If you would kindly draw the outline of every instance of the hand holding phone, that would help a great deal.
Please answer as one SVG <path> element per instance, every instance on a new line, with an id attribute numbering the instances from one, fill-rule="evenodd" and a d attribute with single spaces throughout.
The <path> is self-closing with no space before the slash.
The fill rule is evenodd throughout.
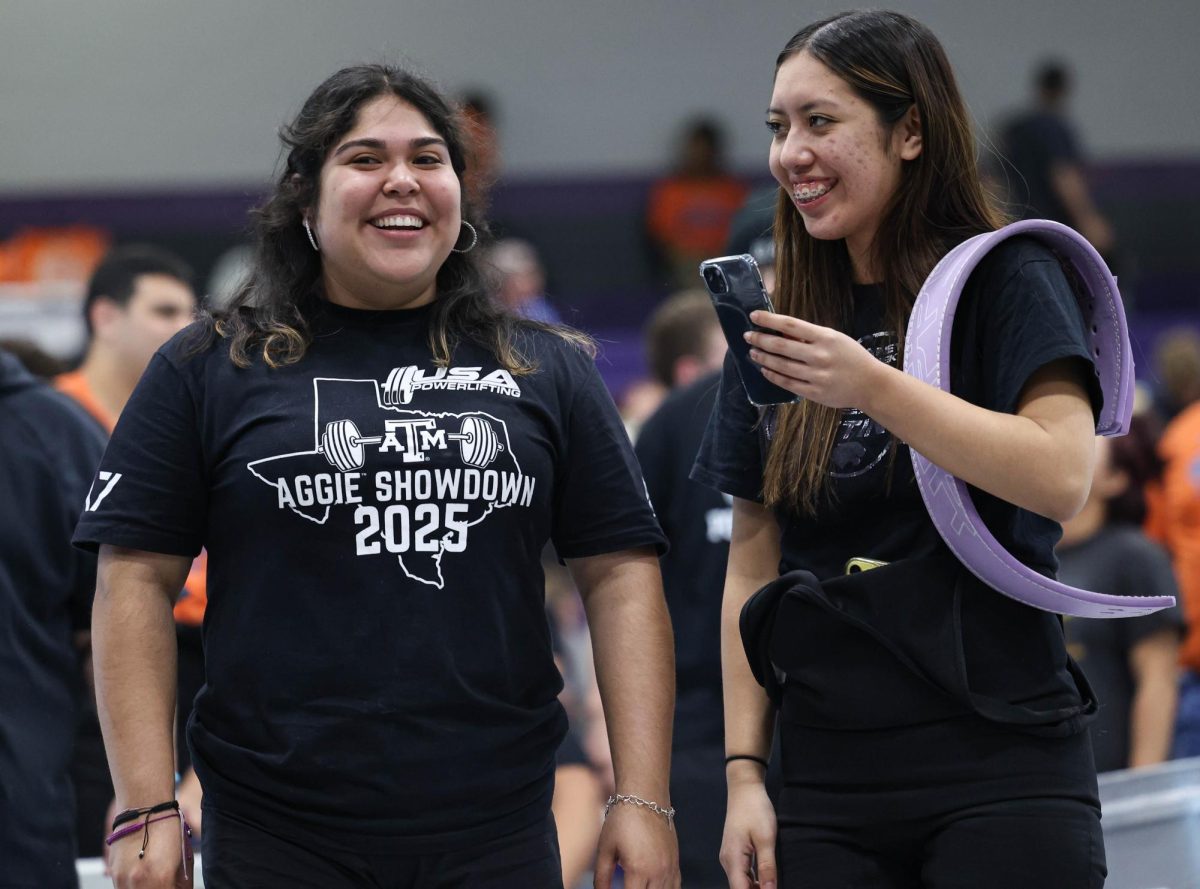
<path id="1" fill-rule="evenodd" d="M 743 337 L 747 331 L 762 329 L 750 323 L 750 313 L 757 310 L 774 311 L 756 263 L 752 256 L 745 254 L 708 259 L 700 263 L 700 274 L 711 297 L 723 332 L 749 400 L 757 406 L 799 402 L 801 397 L 766 380 L 760 369 L 749 357 L 750 346 Z"/>

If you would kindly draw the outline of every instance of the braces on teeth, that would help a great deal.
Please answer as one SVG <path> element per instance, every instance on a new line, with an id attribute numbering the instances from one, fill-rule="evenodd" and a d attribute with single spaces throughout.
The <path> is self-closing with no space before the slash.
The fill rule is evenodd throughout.
<path id="1" fill-rule="evenodd" d="M 793 194 L 795 199 L 799 201 L 810 201 L 824 195 L 829 190 L 828 186 L 823 185 L 805 186 L 795 188 Z"/>

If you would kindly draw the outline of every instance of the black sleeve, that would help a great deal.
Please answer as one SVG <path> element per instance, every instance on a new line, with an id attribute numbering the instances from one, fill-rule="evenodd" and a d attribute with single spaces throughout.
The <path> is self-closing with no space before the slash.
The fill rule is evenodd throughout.
<path id="1" fill-rule="evenodd" d="M 159 553 L 195 557 L 204 544 L 208 494 L 195 396 L 179 370 L 162 353 L 155 355 L 121 415 L 102 460 L 87 504 L 73 538 L 76 545 L 93 550 L 106 544 Z"/>
<path id="2" fill-rule="evenodd" d="M 592 361 L 572 348 L 561 351 L 571 393 L 568 412 L 564 419 L 566 451 L 557 472 L 553 542 L 560 559 L 579 558 L 643 546 L 654 546 L 660 554 L 666 551 L 666 541 L 654 515 L 633 449 L 615 406 Z"/>
<path id="3" fill-rule="evenodd" d="M 73 444 L 71 465 L 59 473 L 63 486 L 64 508 L 73 520 L 67 524 L 68 532 L 76 524 L 74 520 L 88 501 L 89 489 L 95 467 L 100 463 L 105 447 L 105 433 L 88 417 L 79 416 L 78 433 L 72 437 Z M 95 592 L 97 563 L 95 555 L 72 547 L 72 587 L 70 595 L 70 606 L 72 629 L 77 631 L 90 630 L 92 606 Z M 60 453 L 64 450 L 60 445 L 53 445 Z"/>
<path id="4" fill-rule="evenodd" d="M 714 408 L 690 477 L 700 483 L 739 498 L 758 502 L 762 501 L 763 463 L 759 439 L 759 411 L 748 399 L 731 356 L 727 354 Z"/>
<path id="5" fill-rule="evenodd" d="M 1119 592 L 1125 595 L 1148 596 L 1180 596 L 1173 567 L 1169 555 L 1158 544 L 1139 533 L 1134 539 L 1135 545 L 1127 548 L 1127 556 L 1122 565 L 1125 577 L 1124 589 Z M 1180 607 L 1176 606 L 1139 617 L 1118 621 L 1126 646 L 1130 648 L 1146 638 L 1166 629 L 1177 630 L 1181 636 L 1185 625 Z"/>
<path id="6" fill-rule="evenodd" d="M 1032 374 L 1049 363 L 1064 358 L 1079 359 L 1080 380 L 1089 393 L 1094 413 L 1098 415 L 1102 401 L 1084 329 L 1084 320 L 1061 265 L 1051 250 L 1030 239 L 1014 238 L 996 248 L 970 277 L 955 324 L 953 350 L 959 377 L 954 391 L 990 410 L 1014 414 L 1025 386 Z"/>
<path id="7" fill-rule="evenodd" d="M 639 431 L 635 445 L 635 453 L 645 480 L 647 494 L 668 539 L 673 539 L 669 513 L 664 510 L 664 505 L 675 502 L 675 465 L 679 458 L 675 451 L 671 425 L 667 414 L 660 408 L 645 423 Z"/>

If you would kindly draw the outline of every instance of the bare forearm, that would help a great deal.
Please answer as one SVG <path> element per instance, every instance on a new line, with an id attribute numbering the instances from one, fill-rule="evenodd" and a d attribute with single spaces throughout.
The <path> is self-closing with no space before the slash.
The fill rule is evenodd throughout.
<path id="1" fill-rule="evenodd" d="M 878 363 L 877 383 L 862 410 L 915 450 L 951 474 L 1010 503 L 1059 521 L 1074 515 L 1082 505 L 1088 491 L 1094 457 L 1092 419 L 1086 402 L 1063 385 L 1049 385 L 1040 400 L 1043 413 L 1054 420 L 990 411 L 927 384 L 892 367 Z M 1067 436 L 1060 434 L 1068 423 Z"/>
<path id="2" fill-rule="evenodd" d="M 656 557 L 648 550 L 631 557 L 598 557 L 579 561 L 591 563 L 586 569 L 571 565 L 581 589 L 590 628 L 597 680 L 607 724 L 617 791 L 645 797 L 649 793 L 660 803 L 668 799 L 671 733 L 674 704 L 674 660 L 673 639 Z"/>
<path id="3" fill-rule="evenodd" d="M 728 587 L 722 609 L 721 653 L 726 755 L 749 755 L 765 759 L 769 757 L 774 721 L 774 710 L 768 697 L 751 672 L 739 632 L 739 617 L 743 603 L 761 584 L 748 583 L 739 589 Z M 734 761 L 727 766 L 727 775 L 732 779 L 737 776 L 762 780 L 762 767 L 752 761 Z"/>
<path id="4" fill-rule="evenodd" d="M 721 653 L 726 755 L 748 755 L 765 759 L 769 756 L 774 723 L 774 709 L 768 697 L 751 672 L 740 633 L 740 614 L 745 603 L 758 589 L 777 578 L 780 553 L 779 528 L 770 511 L 758 504 L 742 500 L 734 500 L 733 531 L 722 603 L 721 626 Z M 738 760 L 726 766 L 727 777 L 731 782 L 741 779 L 761 781 L 764 776 L 762 767 L 752 761 Z"/>
<path id="5" fill-rule="evenodd" d="M 155 804 L 174 797 L 174 751 L 172 727 L 176 693 L 176 650 L 171 601 L 186 575 L 187 559 L 178 566 L 167 556 L 150 556 L 149 562 L 106 547 L 102 553 L 93 616 L 93 645 L 98 708 L 119 808 L 141 807 Z"/>
<path id="6" fill-rule="evenodd" d="M 1135 767 L 1165 762 L 1169 757 L 1173 736 L 1177 691 L 1175 680 L 1144 683 L 1138 690 L 1131 705 L 1129 767 Z"/>
<path id="7" fill-rule="evenodd" d="M 1174 728 L 1178 694 L 1177 639 L 1173 630 L 1164 630 L 1140 641 L 1131 651 L 1130 658 L 1135 687 L 1130 709 L 1130 727 L 1129 766 L 1133 767 L 1163 762 L 1169 757 Z"/>

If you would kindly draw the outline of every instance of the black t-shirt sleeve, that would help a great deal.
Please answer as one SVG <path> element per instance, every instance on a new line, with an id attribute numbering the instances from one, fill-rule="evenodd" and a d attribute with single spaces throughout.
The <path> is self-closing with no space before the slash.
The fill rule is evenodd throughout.
<path id="1" fill-rule="evenodd" d="M 1061 265 L 1051 250 L 1029 239 L 1015 238 L 997 247 L 972 275 L 963 297 L 965 311 L 959 313 L 954 336 L 964 397 L 992 410 L 1014 414 L 1024 387 L 1035 372 L 1052 361 L 1071 357 L 1081 361 L 1079 378 L 1087 390 L 1095 415 L 1100 412 L 1102 397 L 1092 367 L 1092 360 L 1085 335 L 1083 318 Z"/>
<path id="2" fill-rule="evenodd" d="M 1135 539 L 1136 545 L 1128 548 L 1128 560 L 1122 565 L 1129 580 L 1124 594 L 1146 596 L 1179 596 L 1178 587 L 1169 555 L 1158 544 L 1139 534 Z M 1180 609 L 1178 605 L 1136 618 L 1118 621 L 1120 629 L 1124 633 L 1127 647 L 1131 648 L 1148 637 L 1168 629 L 1182 633 L 1184 625 Z"/>
<path id="3" fill-rule="evenodd" d="M 204 543 L 208 494 L 196 400 L 183 374 L 161 352 L 155 355 L 122 413 L 100 465 L 89 502 L 74 535 L 75 544 L 94 551 L 101 543 L 179 556 L 197 556 Z"/>
<path id="4" fill-rule="evenodd" d="M 663 511 L 663 505 L 673 503 L 675 473 L 671 471 L 679 456 L 673 461 L 673 438 L 668 416 L 661 409 L 646 421 L 639 432 L 635 446 L 635 453 L 642 471 L 648 495 L 665 533 L 671 538 L 672 533 L 668 526 L 669 518 Z"/>
<path id="5" fill-rule="evenodd" d="M 620 416 L 592 361 L 564 346 L 566 382 L 571 391 L 564 426 L 564 453 L 557 471 L 553 541 L 560 559 L 579 558 L 643 546 L 654 546 L 661 555 L 667 544 L 650 504 L 642 474 Z"/>
<path id="6" fill-rule="evenodd" d="M 748 400 L 732 358 L 727 355 L 714 408 L 690 477 L 700 483 L 739 498 L 758 502 L 762 501 L 763 462 L 759 438 L 760 411 Z"/>

